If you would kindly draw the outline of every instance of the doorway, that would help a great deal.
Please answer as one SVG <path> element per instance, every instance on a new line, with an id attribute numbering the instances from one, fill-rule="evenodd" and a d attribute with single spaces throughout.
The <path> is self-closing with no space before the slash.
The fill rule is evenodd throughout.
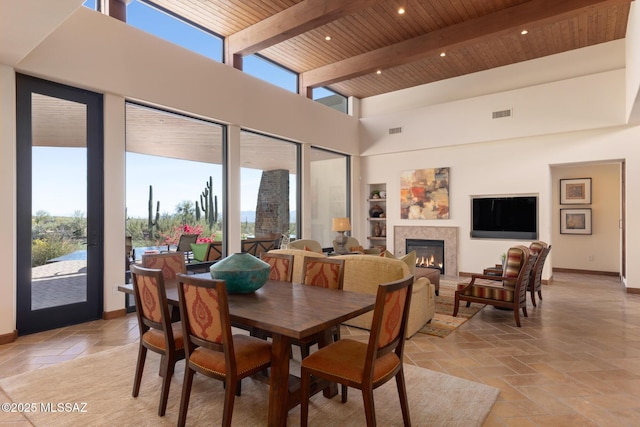
<path id="1" fill-rule="evenodd" d="M 16 78 L 17 144 L 16 150 L 17 166 L 17 334 L 23 335 L 101 318 L 103 302 L 103 103 L 100 94 L 18 74 Z"/>

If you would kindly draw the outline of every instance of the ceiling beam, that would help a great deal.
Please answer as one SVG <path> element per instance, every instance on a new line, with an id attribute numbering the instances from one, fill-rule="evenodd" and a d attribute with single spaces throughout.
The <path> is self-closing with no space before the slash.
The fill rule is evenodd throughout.
<path id="1" fill-rule="evenodd" d="M 633 0 L 533 0 L 497 12 L 434 31 L 405 41 L 364 53 L 341 61 L 301 73 L 299 77 L 301 93 L 307 92 L 305 88 L 321 87 L 354 78 L 381 70 L 418 61 L 451 49 L 463 47 L 474 44 L 484 38 L 521 30 L 527 26 L 557 20 L 575 13 L 606 5 L 627 4 Z"/>
<path id="2" fill-rule="evenodd" d="M 276 14 L 227 37 L 225 45 L 225 62 L 231 65 L 233 56 L 243 56 L 250 55 L 264 49 L 333 21 L 379 2 L 381 0 L 305 0 Z"/>

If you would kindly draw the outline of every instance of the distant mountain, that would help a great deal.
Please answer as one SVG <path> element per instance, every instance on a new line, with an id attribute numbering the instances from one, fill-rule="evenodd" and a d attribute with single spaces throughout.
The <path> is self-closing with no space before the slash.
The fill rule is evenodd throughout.
<path id="1" fill-rule="evenodd" d="M 241 211 L 241 222 L 255 223 L 256 213 L 255 211 Z M 290 214 L 290 222 L 295 222 L 296 220 L 296 211 L 291 211 Z"/>

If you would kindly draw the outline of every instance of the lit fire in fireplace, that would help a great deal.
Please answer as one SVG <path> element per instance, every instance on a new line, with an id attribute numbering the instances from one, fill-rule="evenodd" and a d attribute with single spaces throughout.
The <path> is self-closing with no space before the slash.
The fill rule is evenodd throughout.
<path id="1" fill-rule="evenodd" d="M 430 257 L 417 257 L 416 260 L 416 267 L 434 268 L 438 268 L 442 270 L 443 264 L 442 262 L 436 264 L 436 262 L 435 258 L 432 254 Z"/>

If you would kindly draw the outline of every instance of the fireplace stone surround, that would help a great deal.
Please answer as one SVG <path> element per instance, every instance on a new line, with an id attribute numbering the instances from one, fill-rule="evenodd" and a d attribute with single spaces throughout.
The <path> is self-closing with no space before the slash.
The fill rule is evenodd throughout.
<path id="1" fill-rule="evenodd" d="M 444 227 L 422 226 L 394 226 L 394 248 L 396 257 L 405 255 L 406 239 L 418 239 L 441 240 L 445 241 L 445 252 L 444 257 L 445 271 L 447 276 L 458 276 L 457 255 L 458 227 Z"/>

